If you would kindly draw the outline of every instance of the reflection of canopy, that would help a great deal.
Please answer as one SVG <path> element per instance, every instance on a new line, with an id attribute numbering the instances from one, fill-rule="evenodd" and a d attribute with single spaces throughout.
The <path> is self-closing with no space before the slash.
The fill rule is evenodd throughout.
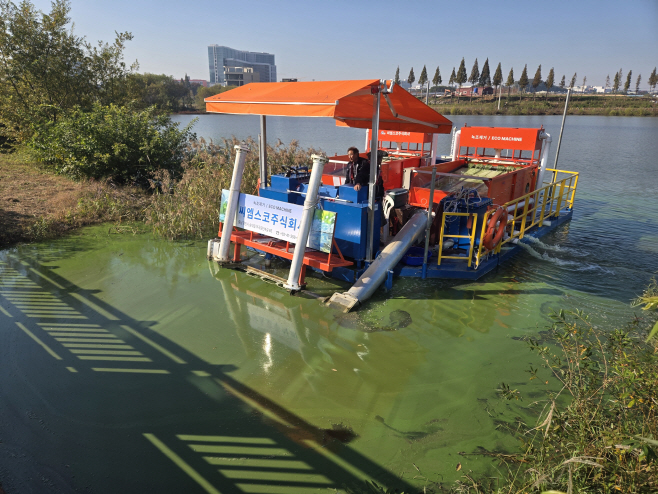
<path id="1" fill-rule="evenodd" d="M 320 117 L 334 117 L 337 125 L 360 128 L 372 128 L 373 96 L 371 90 L 378 90 L 379 80 L 358 80 L 349 81 L 252 83 L 205 99 L 207 111 L 213 113 L 244 114 L 287 116 Z M 450 133 L 453 124 L 447 119 L 396 84 L 391 94 L 382 94 L 380 103 L 379 130 L 437 133 Z"/>

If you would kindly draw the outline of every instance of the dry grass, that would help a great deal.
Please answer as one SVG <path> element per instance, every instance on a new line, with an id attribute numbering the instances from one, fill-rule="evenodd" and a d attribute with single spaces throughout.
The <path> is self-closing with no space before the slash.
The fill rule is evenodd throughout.
<path id="1" fill-rule="evenodd" d="M 142 219 L 144 210 L 148 201 L 148 195 L 138 189 L 127 187 L 118 187 L 108 182 L 83 181 L 79 182 L 45 172 L 29 160 L 29 156 L 19 153 L 8 155 L 0 155 L 0 248 L 5 248 L 19 242 L 39 240 L 60 235 L 81 226 L 109 221 L 133 221 Z"/>

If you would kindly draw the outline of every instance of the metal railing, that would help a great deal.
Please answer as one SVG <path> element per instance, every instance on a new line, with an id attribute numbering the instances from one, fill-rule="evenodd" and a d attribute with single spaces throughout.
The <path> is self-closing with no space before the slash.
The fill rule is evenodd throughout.
<path id="1" fill-rule="evenodd" d="M 553 181 L 538 189 L 506 203 L 502 206 L 508 213 L 505 227 L 512 225 L 510 236 L 506 237 L 491 250 L 486 249 L 483 240 L 486 232 L 488 220 L 496 210 L 490 210 L 485 213 L 481 228 L 479 245 L 475 257 L 475 269 L 477 269 L 482 259 L 491 253 L 499 253 L 503 245 L 518 239 L 522 239 L 527 231 L 535 226 L 542 227 L 545 221 L 552 217 L 558 218 L 562 211 L 567 211 L 573 208 L 579 173 L 553 169 L 546 170 L 553 173 Z"/>
<path id="2" fill-rule="evenodd" d="M 519 197 L 502 205 L 508 213 L 505 228 L 511 225 L 511 233 L 500 242 L 491 250 L 486 249 L 483 242 L 487 229 L 487 223 L 496 210 L 492 209 L 486 212 L 479 227 L 480 239 L 477 250 L 473 249 L 478 228 L 478 219 L 476 214 L 468 213 L 443 213 L 439 243 L 438 265 L 444 259 L 457 259 L 467 261 L 469 268 L 475 260 L 475 270 L 479 266 L 483 259 L 492 253 L 496 254 L 500 252 L 502 246 L 517 239 L 522 239 L 526 232 L 535 226 L 541 228 L 549 218 L 559 217 L 562 212 L 572 209 L 576 195 L 576 188 L 578 184 L 578 173 L 549 168 L 546 170 L 553 173 L 553 181 L 534 191 Z M 446 220 L 447 216 L 470 216 L 474 217 L 470 235 L 453 235 L 445 233 Z M 464 238 L 471 239 L 468 254 L 459 256 L 446 256 L 442 254 L 444 238 Z"/>

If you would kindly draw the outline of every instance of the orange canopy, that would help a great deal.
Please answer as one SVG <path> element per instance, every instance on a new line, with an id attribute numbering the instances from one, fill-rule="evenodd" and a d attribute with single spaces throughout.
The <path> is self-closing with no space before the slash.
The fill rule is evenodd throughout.
<path id="1" fill-rule="evenodd" d="M 373 100 L 372 90 L 379 87 L 379 80 L 347 81 L 252 83 L 205 99 L 207 112 L 215 113 L 269 115 L 278 116 L 329 117 L 336 119 L 336 125 L 360 128 L 372 128 Z M 396 84 L 391 94 L 381 94 L 379 125 L 379 129 L 410 132 L 449 133 L 453 124 L 447 119 Z"/>

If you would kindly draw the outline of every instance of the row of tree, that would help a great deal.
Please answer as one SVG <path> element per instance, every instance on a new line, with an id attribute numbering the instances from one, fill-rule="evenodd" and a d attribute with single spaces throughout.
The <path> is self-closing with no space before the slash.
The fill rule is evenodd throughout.
<path id="1" fill-rule="evenodd" d="M 448 83 L 452 88 L 457 85 L 461 88 L 464 83 L 469 82 L 474 86 L 486 87 L 494 85 L 497 89 L 503 84 L 503 75 L 501 63 L 498 64 L 492 79 L 488 57 L 480 71 L 477 57 L 468 77 L 464 57 L 461 62 L 457 71 L 453 68 Z M 542 65 L 538 66 L 533 79 L 530 81 L 526 64 L 518 81 L 515 80 L 513 67 L 511 68 L 504 85 L 509 88 L 517 83 L 523 92 L 531 86 L 534 91 L 543 83 L 549 92 L 555 85 L 555 72 L 552 66 L 545 81 L 542 77 Z M 424 66 L 418 81 L 421 87 L 428 86 L 428 92 L 430 82 L 436 87 L 440 86 L 443 81 L 439 67 L 437 66 L 433 79 L 429 81 L 426 66 Z M 620 90 L 623 77 L 622 68 L 615 75 L 612 85 L 610 85 L 610 76 L 607 75 L 605 89 L 610 88 L 616 93 Z M 658 77 L 655 66 L 648 80 L 650 90 L 655 89 L 658 84 Z M 623 92 L 628 93 L 632 80 L 632 70 L 628 71 L 623 87 Z M 413 84 L 416 80 L 412 66 L 406 82 Z M 567 87 L 566 76 L 563 75 L 558 86 L 563 89 Z M 577 78 L 577 73 L 573 74 L 568 87 L 574 88 Z M 635 86 L 637 94 L 643 76 L 638 75 Z M 395 75 L 395 83 L 400 84 L 399 65 Z M 586 85 L 587 78 L 586 75 L 582 81 L 583 89 Z"/>

